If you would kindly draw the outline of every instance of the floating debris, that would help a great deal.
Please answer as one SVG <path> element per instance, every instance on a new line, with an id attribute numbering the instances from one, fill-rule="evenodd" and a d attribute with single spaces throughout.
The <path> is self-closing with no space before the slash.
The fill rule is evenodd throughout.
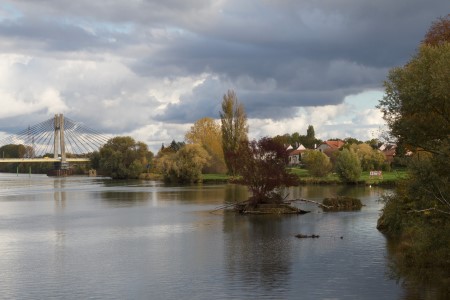
<path id="1" fill-rule="evenodd" d="M 295 237 L 300 238 L 318 238 L 321 236 L 313 234 L 312 235 L 298 234 L 296 235 L 295 236 Z"/>

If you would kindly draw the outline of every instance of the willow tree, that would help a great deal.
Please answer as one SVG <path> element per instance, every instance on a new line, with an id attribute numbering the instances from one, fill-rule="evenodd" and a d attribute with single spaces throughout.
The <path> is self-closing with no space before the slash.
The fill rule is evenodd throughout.
<path id="1" fill-rule="evenodd" d="M 202 170 L 206 164 L 208 164 L 210 157 L 206 150 L 200 144 L 187 144 L 178 151 L 174 153 L 167 153 L 158 159 L 157 163 L 157 167 L 163 176 L 166 182 L 179 183 L 192 183 L 201 181 Z"/>
<path id="2" fill-rule="evenodd" d="M 227 166 L 229 175 L 236 175 L 236 160 L 239 155 L 239 148 L 242 141 L 248 140 L 247 135 L 248 131 L 247 118 L 243 105 L 239 103 L 236 94 L 233 90 L 229 90 L 223 97 L 222 106 L 222 111 L 220 112 L 222 137 L 222 147 L 225 158 L 225 162 Z"/>

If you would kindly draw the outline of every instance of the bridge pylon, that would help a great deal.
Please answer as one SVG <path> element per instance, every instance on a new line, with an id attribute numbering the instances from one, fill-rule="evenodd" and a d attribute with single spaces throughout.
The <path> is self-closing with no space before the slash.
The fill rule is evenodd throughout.
<path id="1" fill-rule="evenodd" d="M 54 159 L 60 159 L 60 161 L 54 163 L 54 168 L 53 172 L 50 172 L 49 175 L 64 176 L 69 175 L 70 170 L 69 165 L 66 159 L 64 131 L 64 114 L 55 114 L 54 119 Z"/>

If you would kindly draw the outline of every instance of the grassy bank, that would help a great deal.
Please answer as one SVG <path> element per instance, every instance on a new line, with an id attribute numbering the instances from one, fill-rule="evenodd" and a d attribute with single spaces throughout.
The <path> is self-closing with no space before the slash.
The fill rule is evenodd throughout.
<path id="1" fill-rule="evenodd" d="M 405 170 L 394 170 L 390 172 L 383 171 L 382 176 L 370 176 L 370 172 L 368 171 L 363 172 L 357 184 L 376 185 L 394 185 L 398 180 L 406 178 L 407 174 Z M 342 184 L 342 183 L 336 173 L 332 173 L 324 177 L 314 177 L 309 174 L 308 170 L 299 168 L 291 168 L 290 171 L 298 176 L 301 184 Z"/>
<path id="2" fill-rule="evenodd" d="M 374 176 L 370 176 L 370 172 L 363 172 L 357 184 L 390 186 L 394 185 L 400 179 L 406 178 L 407 174 L 405 170 L 396 170 L 389 172 L 383 172 L 382 177 Z M 298 176 L 301 184 L 343 184 L 336 174 L 332 173 L 324 177 L 314 177 L 309 174 L 308 170 L 299 168 L 290 168 L 290 171 Z M 226 174 L 202 174 L 202 183 L 226 183 L 232 181 L 233 177 Z M 139 179 L 150 180 L 162 180 L 162 175 L 154 173 L 142 173 Z"/>
<path id="3" fill-rule="evenodd" d="M 363 172 L 357 184 L 390 186 L 394 185 L 398 180 L 406 178 L 407 174 L 405 170 L 396 170 L 389 172 L 383 172 L 382 177 L 374 176 L 370 176 L 370 172 Z M 309 174 L 308 170 L 299 168 L 291 168 L 290 171 L 298 176 L 300 180 L 300 184 L 343 184 L 336 174 L 330 174 L 324 177 L 314 177 Z M 224 183 L 229 182 L 234 178 L 225 174 L 202 174 L 202 179 L 204 183 Z"/>

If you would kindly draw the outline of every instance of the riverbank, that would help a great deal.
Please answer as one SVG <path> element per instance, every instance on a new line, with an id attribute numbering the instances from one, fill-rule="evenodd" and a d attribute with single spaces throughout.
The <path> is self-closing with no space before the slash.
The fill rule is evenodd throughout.
<path id="1" fill-rule="evenodd" d="M 394 186 L 398 181 L 407 177 L 407 173 L 406 170 L 394 170 L 390 172 L 383 172 L 381 176 L 371 176 L 369 171 L 363 172 L 359 180 L 353 185 L 390 186 L 388 187 Z M 330 174 L 325 177 L 314 177 L 309 174 L 308 170 L 299 168 L 291 168 L 290 171 L 298 176 L 300 185 L 312 184 L 327 185 L 344 184 L 348 184 L 341 181 L 336 174 Z M 233 182 L 236 178 L 223 174 L 202 174 L 202 179 L 204 183 L 222 183 Z"/>

